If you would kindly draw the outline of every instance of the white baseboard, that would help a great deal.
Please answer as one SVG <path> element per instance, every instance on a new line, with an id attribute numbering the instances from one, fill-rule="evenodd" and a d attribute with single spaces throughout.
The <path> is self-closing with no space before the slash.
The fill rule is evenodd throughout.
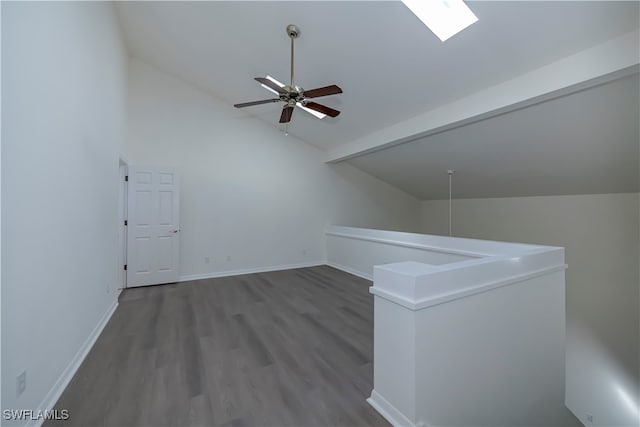
<path id="1" fill-rule="evenodd" d="M 181 282 L 197 280 L 232 276 L 276 271 L 319 266 L 327 264 L 324 260 L 319 261 L 313 261 L 295 264 L 266 267 L 251 268 L 236 270 L 230 270 L 218 272 L 213 272 L 195 275 L 188 275 L 180 276 L 178 281 Z"/>
<path id="2" fill-rule="evenodd" d="M 373 389 L 371 395 L 366 401 L 390 423 L 395 427 L 415 427 L 418 425 L 415 424 L 383 397 Z M 424 426 L 424 424 L 420 424 L 420 426 Z"/>
<path id="3" fill-rule="evenodd" d="M 373 281 L 373 276 L 369 274 L 347 267 L 331 262 L 326 262 L 326 265 L 348 273 L 362 278 L 371 281 Z"/>
<path id="4" fill-rule="evenodd" d="M 98 338 L 118 306 L 118 300 L 116 298 L 89 335 L 83 344 L 67 366 L 41 403 L 35 413 L 39 411 L 48 411 L 52 410 L 69 383 L 86 357 Z M 38 420 L 32 420 L 26 424 L 26 427 L 39 427 L 43 424 L 44 420 L 40 419 Z"/>

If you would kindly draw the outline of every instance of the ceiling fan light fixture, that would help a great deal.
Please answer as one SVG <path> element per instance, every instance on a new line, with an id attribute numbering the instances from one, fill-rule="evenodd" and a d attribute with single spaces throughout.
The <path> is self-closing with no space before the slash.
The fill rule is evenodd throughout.
<path id="1" fill-rule="evenodd" d="M 301 102 L 297 102 L 296 105 L 303 110 L 311 114 L 320 119 L 322 119 L 326 117 L 326 115 L 322 113 L 311 109 L 304 106 Z"/>
<path id="2" fill-rule="evenodd" d="M 443 42 L 472 24 L 479 20 L 475 15 L 462 0 L 402 0 L 403 3 Z"/>

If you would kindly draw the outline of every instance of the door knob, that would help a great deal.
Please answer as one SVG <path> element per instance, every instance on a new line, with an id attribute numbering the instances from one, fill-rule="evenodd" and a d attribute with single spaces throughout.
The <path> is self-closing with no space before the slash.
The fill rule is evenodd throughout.
<path id="1" fill-rule="evenodd" d="M 173 230 L 169 231 L 172 233 L 178 233 L 179 229 L 175 229 Z"/>

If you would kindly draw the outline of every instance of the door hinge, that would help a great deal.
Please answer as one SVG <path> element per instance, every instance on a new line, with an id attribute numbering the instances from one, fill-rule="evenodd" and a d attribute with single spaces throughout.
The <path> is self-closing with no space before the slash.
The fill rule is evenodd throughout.
<path id="1" fill-rule="evenodd" d="M 127 174 L 125 177 L 125 181 L 128 181 L 128 177 L 129 178 Z"/>
<path id="2" fill-rule="evenodd" d="M 125 263 L 124 268 L 125 272 L 127 270 L 127 266 Z"/>
<path id="3" fill-rule="evenodd" d="M 128 226 L 128 221 L 126 220 L 124 220 L 124 225 L 127 226 Z"/>

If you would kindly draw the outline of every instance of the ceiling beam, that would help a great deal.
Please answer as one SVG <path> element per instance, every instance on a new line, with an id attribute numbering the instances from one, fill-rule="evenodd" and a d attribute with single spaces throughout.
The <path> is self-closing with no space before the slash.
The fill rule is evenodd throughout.
<path id="1" fill-rule="evenodd" d="M 335 148 L 327 152 L 327 163 L 333 163 L 342 161 L 361 155 L 411 141 L 512 111 L 602 84 L 638 72 L 640 65 L 640 34 L 637 30 L 577 53 L 466 97 L 378 131 Z"/>

